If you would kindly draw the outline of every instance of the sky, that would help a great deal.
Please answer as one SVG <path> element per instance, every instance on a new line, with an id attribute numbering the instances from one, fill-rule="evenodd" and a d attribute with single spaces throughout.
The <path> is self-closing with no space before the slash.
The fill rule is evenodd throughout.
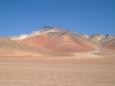
<path id="1" fill-rule="evenodd" d="M 35 30 L 39 30 L 41 28 L 45 26 L 54 26 L 66 29 L 77 32 L 85 34 L 115 34 L 115 0 L 0 0 L 0 35 L 3 36 L 13 35 L 24 34 L 30 33 Z"/>

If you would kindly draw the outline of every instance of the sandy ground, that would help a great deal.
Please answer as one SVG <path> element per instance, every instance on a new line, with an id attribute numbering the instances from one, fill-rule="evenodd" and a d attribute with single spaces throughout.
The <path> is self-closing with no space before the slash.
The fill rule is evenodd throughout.
<path id="1" fill-rule="evenodd" d="M 0 86 L 115 86 L 115 57 L 98 58 L 80 59 L 76 58 L 78 59 L 73 58 L 71 60 L 70 58 L 68 59 L 60 57 L 51 57 L 47 58 L 45 57 L 41 58 L 35 57 L 12 57 L 9 56 L 5 57 L 0 57 Z"/>

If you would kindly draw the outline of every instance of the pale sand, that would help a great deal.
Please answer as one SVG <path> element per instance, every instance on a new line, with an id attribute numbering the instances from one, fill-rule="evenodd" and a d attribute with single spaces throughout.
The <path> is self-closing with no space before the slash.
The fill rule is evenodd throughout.
<path id="1" fill-rule="evenodd" d="M 36 57 L 11 57 L 13 56 L 9 57 L 8 56 L 6 57 L 0 57 L 0 86 L 115 86 L 115 57 L 101 58 L 77 59 L 73 58 L 72 59 L 68 59 L 60 57 L 48 57 L 50 58 L 44 57 L 40 57 L 42 58 Z"/>

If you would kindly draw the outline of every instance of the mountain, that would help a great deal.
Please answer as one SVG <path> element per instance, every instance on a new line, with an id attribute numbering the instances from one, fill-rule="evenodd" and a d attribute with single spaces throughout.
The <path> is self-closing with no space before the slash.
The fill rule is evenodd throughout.
<path id="1" fill-rule="evenodd" d="M 42 29 L 37 31 L 33 31 L 32 33 L 28 34 L 24 34 L 11 37 L 0 37 L 0 56 L 34 56 L 54 55 L 69 55 L 73 53 L 88 52 L 94 52 L 96 51 L 101 52 L 101 50 L 106 49 L 111 49 L 113 53 L 115 49 L 115 37 L 112 35 L 105 35 L 99 34 L 89 35 L 77 33 L 78 32 L 73 32 L 66 30 L 55 27 L 43 27 Z"/>
<path id="2" fill-rule="evenodd" d="M 56 28 L 45 28 L 47 29 L 42 29 L 39 33 L 38 35 L 31 36 L 21 40 L 19 41 L 21 42 L 35 47 L 40 48 L 46 49 L 51 51 L 64 52 L 75 52 L 88 51 L 95 50 L 95 45 L 91 42 L 85 38 L 80 34 L 69 31 Z"/>
<path id="3" fill-rule="evenodd" d="M 105 35 L 97 34 L 93 34 L 95 35 L 90 35 L 89 40 L 100 43 L 110 40 L 114 38 L 112 35 Z"/>

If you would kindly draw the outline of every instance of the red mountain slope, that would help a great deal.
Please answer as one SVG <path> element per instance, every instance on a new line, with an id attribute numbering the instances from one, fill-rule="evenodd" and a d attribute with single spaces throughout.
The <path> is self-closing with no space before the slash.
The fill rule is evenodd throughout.
<path id="1" fill-rule="evenodd" d="M 21 42 L 26 43 L 32 46 L 35 46 L 39 48 L 44 48 L 52 51 L 65 52 L 73 52 L 88 51 L 96 49 L 94 48 L 95 46 L 94 44 L 90 42 L 82 36 L 80 36 L 80 34 L 75 33 L 63 30 L 59 30 L 61 31 L 57 30 L 52 32 L 53 31 L 49 31 L 53 29 L 51 29 L 49 30 L 43 31 L 38 35 L 31 37 L 21 40 Z"/>

